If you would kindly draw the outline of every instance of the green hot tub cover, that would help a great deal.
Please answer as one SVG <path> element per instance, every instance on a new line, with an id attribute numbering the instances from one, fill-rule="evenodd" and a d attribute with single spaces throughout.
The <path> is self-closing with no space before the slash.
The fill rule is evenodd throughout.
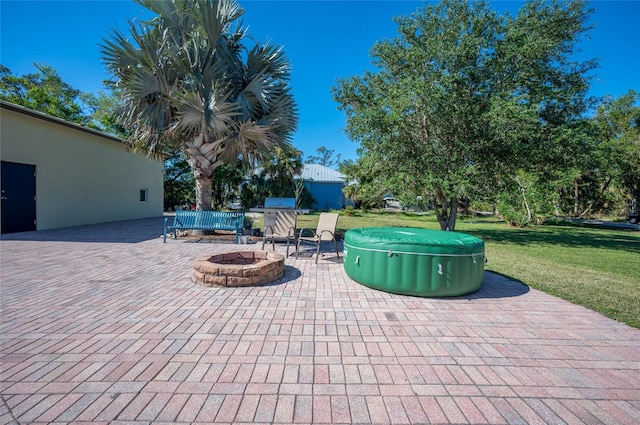
<path id="1" fill-rule="evenodd" d="M 368 287 L 394 293 L 427 297 L 458 296 L 477 291 L 481 287 L 484 271 L 484 243 L 482 239 L 464 233 L 430 230 L 418 228 L 388 227 L 384 228 L 366 228 L 352 229 L 346 232 L 344 243 L 344 259 L 345 271 L 350 278 Z"/>

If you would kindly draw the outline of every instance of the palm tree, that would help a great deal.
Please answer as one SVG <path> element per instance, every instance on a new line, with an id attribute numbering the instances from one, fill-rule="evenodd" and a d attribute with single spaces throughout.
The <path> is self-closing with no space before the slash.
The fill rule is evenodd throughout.
<path id="1" fill-rule="evenodd" d="M 293 147 L 284 148 L 280 147 L 276 147 L 271 154 L 269 158 L 262 162 L 262 170 L 261 175 L 267 179 L 271 183 L 271 187 L 274 192 L 274 196 L 290 196 L 286 193 L 291 187 L 295 176 L 300 175 L 303 169 L 302 152 Z"/>
<path id="2" fill-rule="evenodd" d="M 158 15 L 153 20 L 139 24 L 129 21 L 130 37 L 115 30 L 102 46 L 103 61 L 114 78 L 110 83 L 122 93 L 122 104 L 114 111 L 120 122 L 133 133 L 131 137 L 137 149 L 142 149 L 157 157 L 169 146 L 178 147 L 186 153 L 196 180 L 196 207 L 200 210 L 211 209 L 212 177 L 215 169 L 227 162 L 239 160 L 253 165 L 276 146 L 288 146 L 298 121 L 297 109 L 289 87 L 290 65 L 282 50 L 267 43 L 247 48 L 242 43 L 248 33 L 237 21 L 245 11 L 233 0 L 203 0 L 179 1 L 136 0 L 139 4 Z"/>

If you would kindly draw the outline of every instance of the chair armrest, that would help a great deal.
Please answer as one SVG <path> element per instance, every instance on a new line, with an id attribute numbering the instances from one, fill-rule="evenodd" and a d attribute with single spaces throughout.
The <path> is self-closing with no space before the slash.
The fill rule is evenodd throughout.
<path id="1" fill-rule="evenodd" d="M 332 240 L 335 240 L 335 236 L 334 232 L 333 232 L 329 230 L 324 230 L 318 235 L 317 235 L 320 240 L 322 240 L 323 236 L 325 233 L 329 233 L 331 236 Z"/>
<path id="2" fill-rule="evenodd" d="M 315 236 L 315 231 L 314 233 L 313 229 L 303 228 L 301 228 L 298 234 L 298 237 L 305 237 L 304 234 L 305 230 L 309 232 L 307 233 L 311 233 L 311 235 L 306 237 L 311 237 Z"/>
<path id="3" fill-rule="evenodd" d="M 266 225 L 264 228 L 263 237 L 267 237 L 268 236 L 273 235 L 274 231 L 274 229 L 272 225 Z M 270 229 L 270 233 L 268 233 L 268 229 Z"/>

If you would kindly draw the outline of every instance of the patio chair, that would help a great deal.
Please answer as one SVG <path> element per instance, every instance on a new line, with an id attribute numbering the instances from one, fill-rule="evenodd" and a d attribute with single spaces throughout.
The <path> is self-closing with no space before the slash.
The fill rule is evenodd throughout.
<path id="1" fill-rule="evenodd" d="M 299 247 L 301 242 L 312 242 L 316 244 L 316 258 L 315 263 L 317 264 L 321 246 L 323 241 L 333 241 L 335 250 L 339 259 L 339 255 L 335 233 L 339 214 L 335 213 L 321 213 L 318 222 L 317 228 L 312 236 L 304 235 L 305 230 L 312 230 L 310 229 L 303 229 L 301 230 L 297 239 L 296 252 L 296 257 L 299 252 Z"/>
<path id="2" fill-rule="evenodd" d="M 294 211 L 276 211 L 278 212 L 265 213 L 264 218 L 263 243 L 262 248 L 263 250 L 266 242 L 271 241 L 273 250 L 275 250 L 275 240 L 281 241 L 286 240 L 287 244 L 286 252 L 287 258 L 289 255 L 289 247 L 291 239 L 296 244 L 296 235 L 297 213 Z"/>

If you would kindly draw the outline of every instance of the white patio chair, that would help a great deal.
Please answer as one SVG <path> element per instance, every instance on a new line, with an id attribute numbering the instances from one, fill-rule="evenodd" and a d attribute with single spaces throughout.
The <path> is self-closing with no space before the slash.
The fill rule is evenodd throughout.
<path id="1" fill-rule="evenodd" d="M 333 241 L 335 250 L 339 259 L 339 254 L 335 235 L 337 223 L 339 216 L 337 213 L 321 213 L 319 219 L 317 227 L 312 236 L 304 235 L 305 230 L 312 231 L 311 229 L 303 229 L 301 230 L 297 239 L 296 252 L 296 257 L 299 252 L 299 247 L 301 242 L 312 242 L 316 244 L 316 258 L 315 263 L 317 264 L 322 241 Z"/>
<path id="2" fill-rule="evenodd" d="M 287 244 L 286 252 L 287 258 L 289 255 L 289 246 L 291 240 L 295 245 L 296 241 L 296 236 L 297 214 L 295 211 L 278 211 L 274 213 L 265 213 L 264 217 L 263 242 L 262 248 L 263 250 L 266 242 L 271 241 L 273 250 L 275 250 L 275 240 L 281 241 L 286 240 Z"/>

